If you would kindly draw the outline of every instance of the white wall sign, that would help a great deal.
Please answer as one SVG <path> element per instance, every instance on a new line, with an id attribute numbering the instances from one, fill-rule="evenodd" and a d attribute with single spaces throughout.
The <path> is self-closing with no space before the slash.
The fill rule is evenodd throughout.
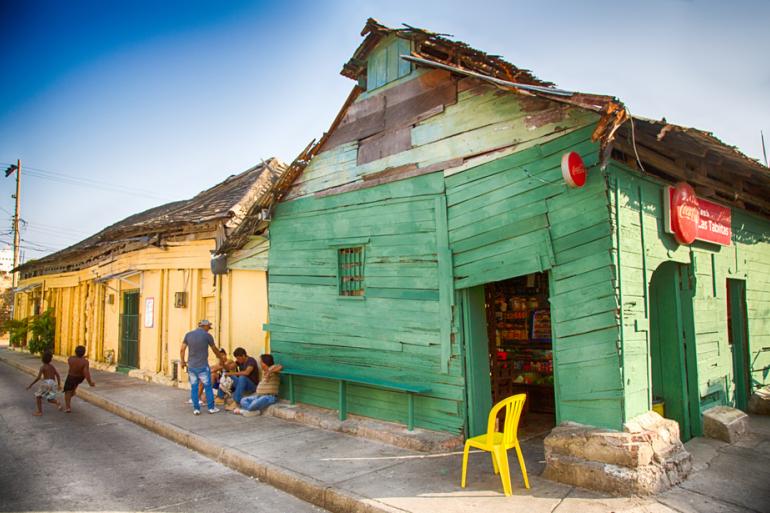
<path id="1" fill-rule="evenodd" d="M 144 327 L 148 328 L 152 328 L 154 324 L 154 297 L 149 297 L 145 299 L 144 325 Z"/>

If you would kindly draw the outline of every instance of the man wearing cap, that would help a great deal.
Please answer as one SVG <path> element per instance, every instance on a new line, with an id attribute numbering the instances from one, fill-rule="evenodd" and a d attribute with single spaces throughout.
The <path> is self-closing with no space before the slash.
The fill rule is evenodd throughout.
<path id="1" fill-rule="evenodd" d="M 203 384 L 209 413 L 214 414 L 220 410 L 215 406 L 212 386 L 211 375 L 207 354 L 209 347 L 217 358 L 221 360 L 222 356 L 216 346 L 212 335 L 208 333 L 212 326 L 211 322 L 207 320 L 200 320 L 198 328 L 187 333 L 184 338 L 180 351 L 180 355 L 182 368 L 187 367 L 189 380 L 191 387 L 191 397 L 195 415 L 200 415 L 200 405 L 198 387 L 199 382 Z M 186 360 L 186 352 L 189 347 L 189 360 Z"/>

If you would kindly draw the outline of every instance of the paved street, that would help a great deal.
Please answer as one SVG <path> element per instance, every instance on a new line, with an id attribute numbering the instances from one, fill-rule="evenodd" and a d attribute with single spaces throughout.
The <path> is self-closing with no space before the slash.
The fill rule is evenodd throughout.
<path id="1" fill-rule="evenodd" d="M 748 434 L 735 445 L 698 437 L 685 445 L 694 458 L 694 470 L 685 482 L 660 495 L 649 497 L 612 497 L 540 478 L 542 453 L 535 449 L 539 440 L 529 440 L 524 447 L 532 489 L 523 489 L 518 473 L 513 479 L 514 495 L 506 498 L 485 454 L 470 454 L 468 489 L 460 488 L 461 455 L 458 451 L 422 453 L 278 418 L 271 415 L 249 418 L 232 415 L 191 415 L 184 390 L 141 381 L 119 373 L 93 371 L 97 387 L 82 390 L 95 405 L 76 399 L 70 416 L 48 408 L 42 418 L 33 417 L 33 394 L 24 390 L 40 361 L 29 354 L 0 349 L 0 385 L 7 392 L 0 401 L 0 511 L 142 510 L 185 511 L 243 510 L 314 511 L 313 507 L 215 463 L 221 461 L 282 489 L 334 511 L 405 511 L 413 513 L 486 513 L 490 511 L 516 513 L 728 513 L 770 513 L 770 417 L 751 416 Z M 183 441 L 201 453 L 191 452 L 163 438 Z M 124 413 L 133 423 L 106 411 Z M 154 432 L 145 431 L 136 424 L 145 425 Z M 55 360 L 61 373 L 66 366 Z"/>
<path id="2" fill-rule="evenodd" d="M 3 463 L 0 467 L 0 511 L 132 511 L 145 510 L 213 512 L 231 511 L 310 512 L 324 511 L 294 497 L 245 476 L 143 429 L 134 424 L 78 399 L 73 399 L 73 414 L 57 412 L 53 405 L 45 405 L 43 417 L 34 417 L 33 390 L 25 391 L 32 378 L 0 363 L 0 451 Z"/>

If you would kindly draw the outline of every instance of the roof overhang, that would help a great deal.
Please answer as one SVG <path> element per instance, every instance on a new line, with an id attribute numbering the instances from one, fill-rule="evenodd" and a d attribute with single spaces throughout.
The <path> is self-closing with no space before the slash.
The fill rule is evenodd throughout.
<path id="1" fill-rule="evenodd" d="M 714 201 L 770 218 L 770 169 L 745 155 L 736 148 L 724 143 L 709 132 L 668 123 L 665 119 L 660 121 L 651 120 L 634 116 L 632 123 L 628 122 L 623 125 L 613 143 L 613 158 L 644 174 L 651 175 L 670 183 L 685 181 L 694 187 L 697 194 Z"/>
<path id="2" fill-rule="evenodd" d="M 42 283 L 35 283 L 27 285 L 20 287 L 16 287 L 18 288 L 14 289 L 14 293 L 18 294 L 19 293 L 27 293 L 33 291 L 34 289 L 42 287 Z"/>
<path id="3" fill-rule="evenodd" d="M 104 275 L 99 277 L 95 279 L 95 283 L 105 283 L 111 280 L 116 280 L 123 281 L 137 288 L 140 288 L 141 283 L 136 281 L 130 280 L 129 278 L 142 273 L 138 270 L 127 270 L 121 272 Z"/>

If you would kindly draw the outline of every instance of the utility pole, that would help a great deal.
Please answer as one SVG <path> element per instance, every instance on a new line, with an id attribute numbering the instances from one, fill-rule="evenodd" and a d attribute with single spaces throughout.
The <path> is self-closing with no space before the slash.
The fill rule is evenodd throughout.
<path id="1" fill-rule="evenodd" d="M 15 209 L 13 225 L 14 233 L 14 239 L 13 270 L 19 265 L 20 237 L 19 225 L 20 211 L 20 181 L 22 168 L 20 158 L 16 165 L 12 165 L 7 168 L 4 175 L 8 177 L 16 171 L 16 192 L 13 196 L 15 199 Z M 12 288 L 15 290 L 17 283 L 17 272 L 12 271 Z M 14 293 L 11 308 L 11 314 L 13 319 L 13 312 L 15 308 L 15 292 Z"/>
<path id="2" fill-rule="evenodd" d="M 20 210 L 20 181 L 22 169 L 20 158 L 18 161 L 17 159 L 16 178 L 16 192 L 14 196 L 15 200 L 14 227 L 14 256 L 13 265 L 14 269 L 20 264 L 19 260 L 20 244 L 20 232 L 19 228 Z M 18 273 L 14 271 L 12 278 L 13 287 L 17 287 L 17 277 Z"/>

